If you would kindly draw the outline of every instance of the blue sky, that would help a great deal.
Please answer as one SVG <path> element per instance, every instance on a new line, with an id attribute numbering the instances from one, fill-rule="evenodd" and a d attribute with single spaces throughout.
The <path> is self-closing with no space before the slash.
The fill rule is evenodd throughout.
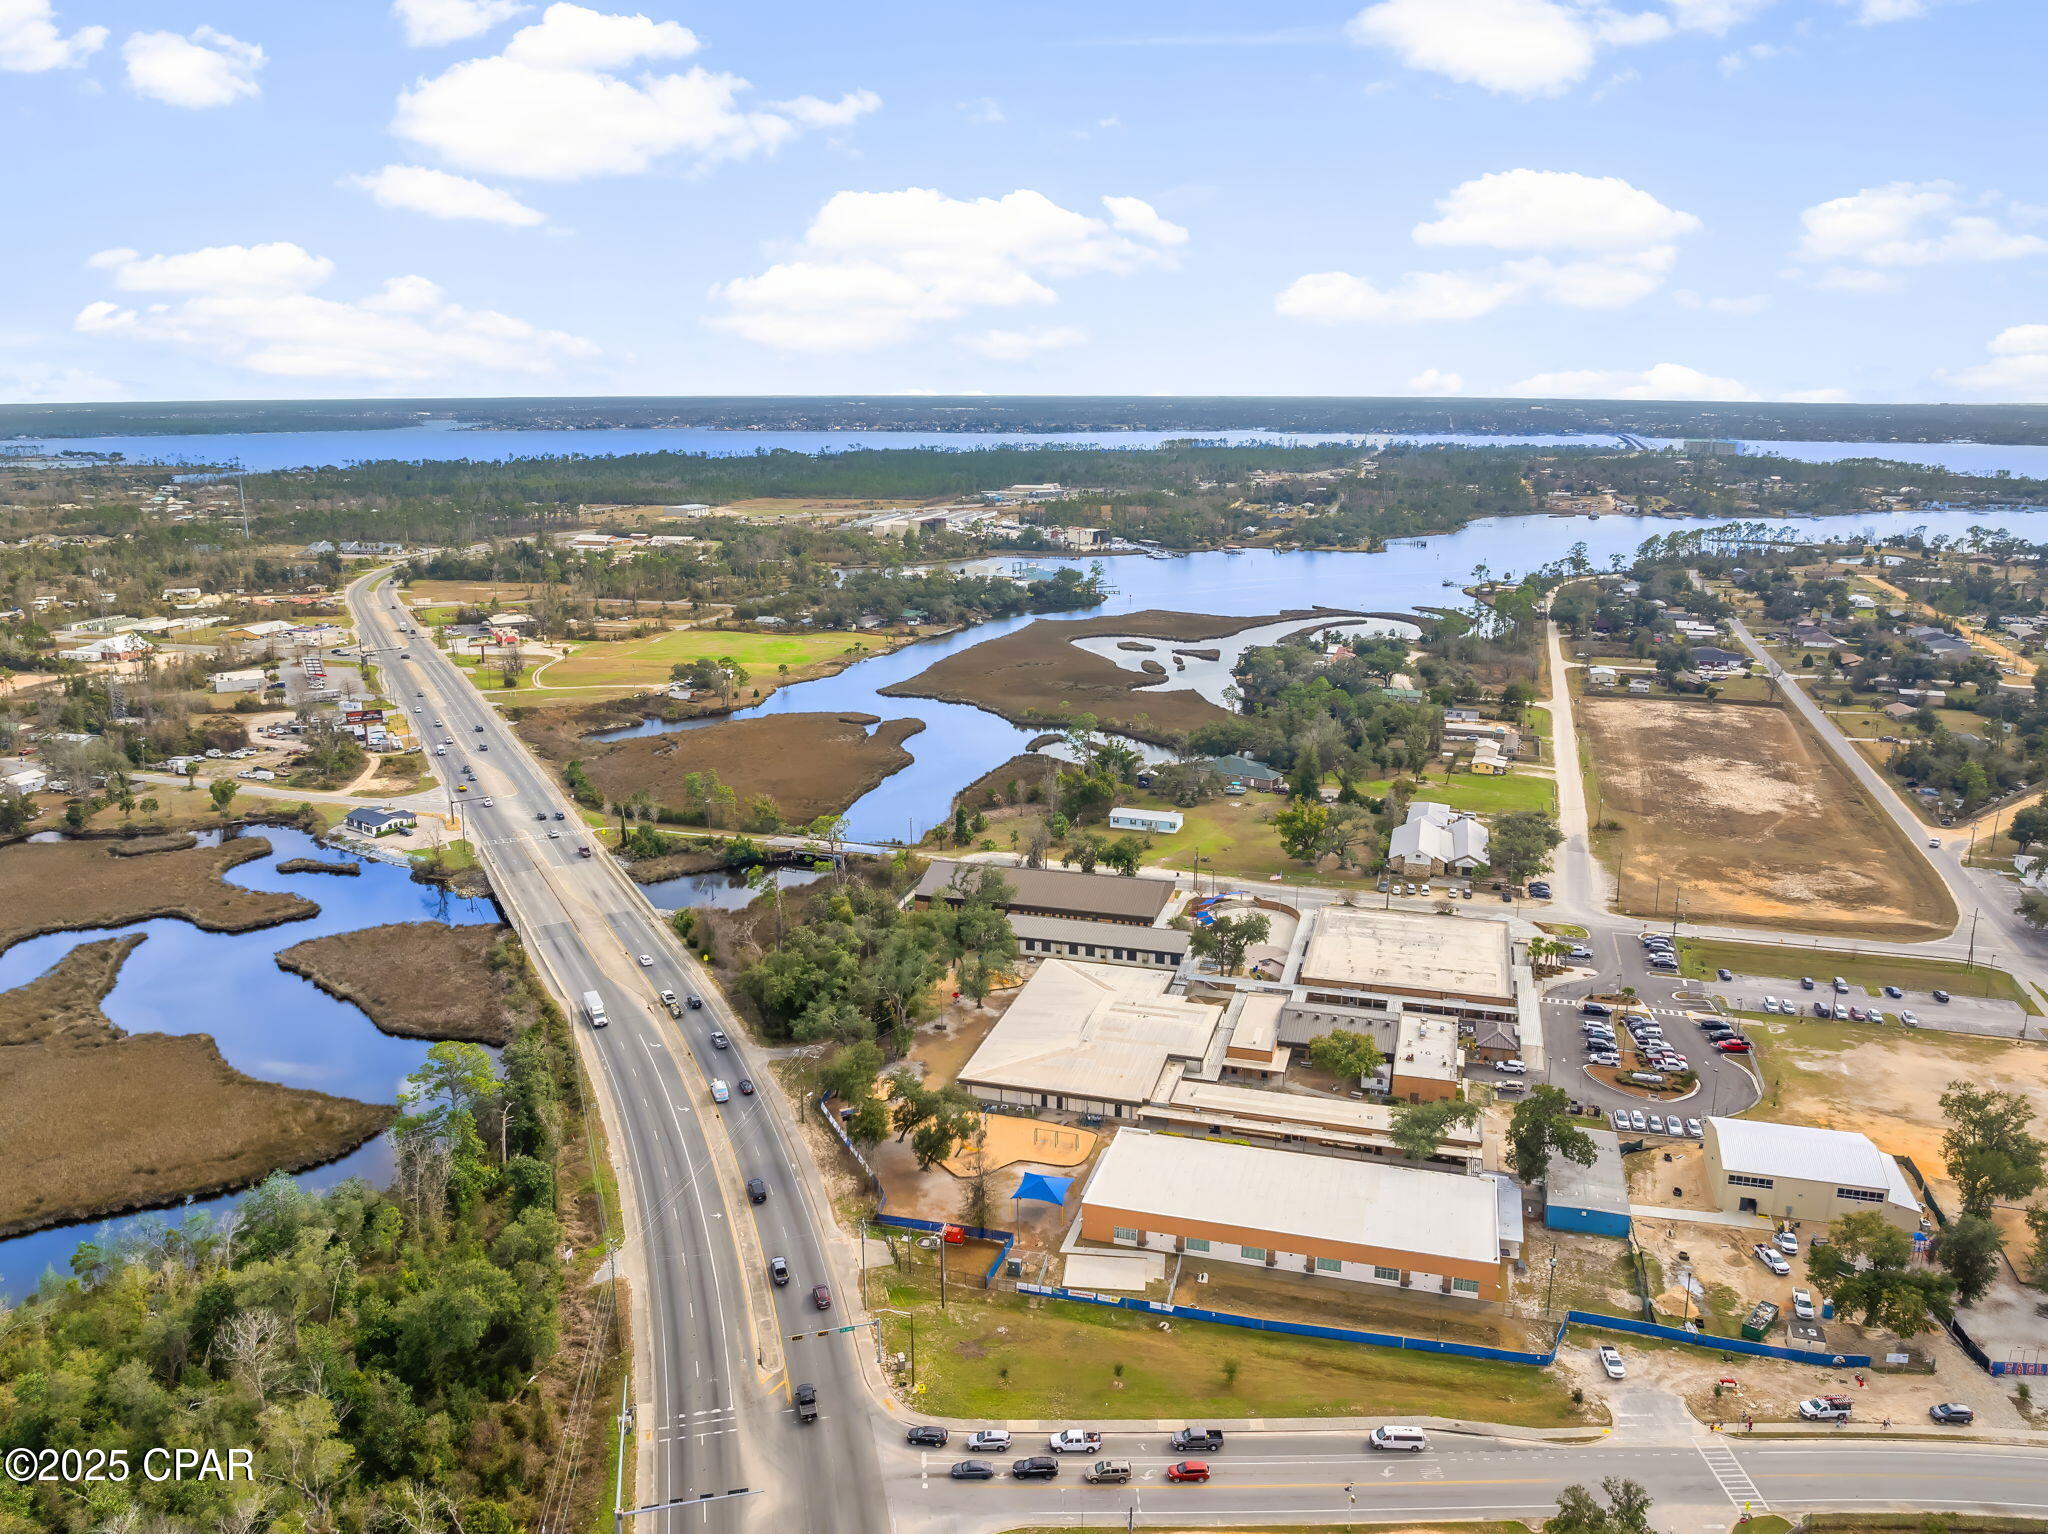
<path id="1" fill-rule="evenodd" d="M 25 400 L 488 394 L 917 392 L 1531 395 L 1882 400 L 2048 399 L 2048 124 L 2037 104 L 2048 11 L 2038 0 L 1396 0 L 1356 4 L 884 4 L 345 0 L 0 0 L 0 78 L 12 227 L 0 252 L 0 399 Z"/>

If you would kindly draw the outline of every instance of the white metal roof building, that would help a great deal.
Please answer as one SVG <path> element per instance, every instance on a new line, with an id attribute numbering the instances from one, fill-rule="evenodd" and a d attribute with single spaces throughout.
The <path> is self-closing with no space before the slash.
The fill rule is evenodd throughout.
<path id="1" fill-rule="evenodd" d="M 1496 1188 L 1488 1179 L 1125 1129 L 1104 1150 L 1081 1198 L 1081 1237 L 1128 1248 L 1185 1252 L 1192 1257 L 1477 1299 L 1502 1299 L 1506 1283 Z"/>
<path id="2" fill-rule="evenodd" d="M 1410 804 L 1407 820 L 1392 833 L 1388 860 L 1404 870 L 1440 872 L 1452 869 L 1469 871 L 1488 863 L 1489 830 L 1473 815 L 1452 810 L 1445 804 L 1421 800 Z"/>
<path id="3" fill-rule="evenodd" d="M 1861 1133 L 1757 1120 L 1711 1117 L 1705 1120 L 1704 1146 L 1710 1191 L 1724 1211 L 1824 1224 L 1851 1212 L 1874 1211 L 1906 1229 L 1917 1228 L 1923 1212 L 1895 1159 Z"/>
<path id="4" fill-rule="evenodd" d="M 1153 1094 L 1170 1062 L 1200 1063 L 1210 1051 L 1222 1021 L 1222 1008 L 1165 994 L 1172 972 L 1047 958 L 959 1073 L 959 1083 L 986 1101 L 1127 1119 Z"/>

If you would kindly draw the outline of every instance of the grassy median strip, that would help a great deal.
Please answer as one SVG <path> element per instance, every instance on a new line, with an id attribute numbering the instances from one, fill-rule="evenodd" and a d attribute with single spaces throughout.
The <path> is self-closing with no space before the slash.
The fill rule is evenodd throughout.
<path id="1" fill-rule="evenodd" d="M 977 1419 L 1222 1418 L 1417 1415 L 1474 1417 L 1521 1426 L 1573 1426 L 1595 1421 L 1551 1372 L 1534 1367 L 1247 1330 L 1174 1318 L 1170 1320 L 1129 1311 L 980 1290 L 972 1279 L 950 1278 L 947 1309 L 939 1310 L 933 1275 L 888 1273 L 886 1305 L 916 1315 L 917 1404 L 932 1415 Z M 910 1352 L 910 1323 L 884 1314 L 884 1346 L 891 1355 Z"/>
<path id="2" fill-rule="evenodd" d="M 1886 984 L 1910 991 L 1943 988 L 1953 994 L 2011 1001 L 2036 1016 L 2040 1008 L 2009 973 L 1983 966 L 1968 966 L 1955 961 L 1685 938 L 1680 942 L 1682 975 L 1713 981 L 1717 969 L 1724 967 L 1737 973 L 1797 980 L 1808 975 L 1823 983 L 1837 975 L 1876 994 Z"/>

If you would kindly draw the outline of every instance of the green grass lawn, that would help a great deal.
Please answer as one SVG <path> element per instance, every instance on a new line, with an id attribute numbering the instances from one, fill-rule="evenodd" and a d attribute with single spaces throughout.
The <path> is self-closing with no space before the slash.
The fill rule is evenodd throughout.
<path id="1" fill-rule="evenodd" d="M 1220 1418 L 1405 1414 L 1476 1418 L 1528 1426 L 1569 1426 L 1590 1422 L 1550 1370 L 1175 1321 L 1170 1332 L 1159 1331 L 1156 1317 L 1076 1303 L 1028 1299 L 949 1283 L 949 1308 L 939 1311 L 929 1270 L 915 1274 L 889 1273 L 886 1305 L 916 1314 L 919 1406 L 932 1414 L 983 1419 Z M 909 1351 L 909 1327 L 901 1318 L 881 1316 L 887 1351 Z"/>
<path id="2" fill-rule="evenodd" d="M 649 638 L 584 643 L 549 668 L 544 679 L 551 686 L 605 685 L 650 686 L 668 682 L 673 665 L 703 658 L 731 657 L 750 673 L 754 684 L 777 680 L 782 665 L 793 671 L 840 658 L 858 647 L 869 653 L 881 653 L 889 646 L 873 636 L 844 632 L 765 634 L 711 630 L 675 630 Z"/>
<path id="3" fill-rule="evenodd" d="M 1448 778 L 1428 777 L 1419 780 L 1413 798 L 1445 803 L 1453 809 L 1488 814 L 1531 810 L 1556 815 L 1556 789 L 1554 779 L 1518 773 L 1503 776 L 1457 773 Z M 1359 792 L 1380 798 L 1389 790 L 1391 779 L 1359 784 Z"/>
<path id="4" fill-rule="evenodd" d="M 1717 968 L 1725 967 L 1735 972 L 1794 980 L 1806 975 L 1823 982 L 1838 974 L 1851 983 L 1875 992 L 1888 983 L 1909 991 L 1943 988 L 1955 994 L 2015 1001 L 2031 1014 L 2040 1015 L 2034 999 L 2006 972 L 1979 966 L 1970 969 L 1955 961 L 1770 946 L 1697 939 L 1681 939 L 1681 973 L 1689 978 L 1712 980 Z"/>

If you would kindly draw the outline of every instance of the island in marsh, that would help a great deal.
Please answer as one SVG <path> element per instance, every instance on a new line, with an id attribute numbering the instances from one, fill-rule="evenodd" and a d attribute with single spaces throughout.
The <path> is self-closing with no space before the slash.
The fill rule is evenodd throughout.
<path id="1" fill-rule="evenodd" d="M 685 812 L 702 808 L 692 797 L 694 776 L 698 789 L 712 779 L 731 790 L 740 809 L 761 796 L 772 800 L 784 822 L 807 822 L 822 814 L 838 814 L 914 759 L 902 743 L 925 727 L 921 719 L 882 720 L 870 714 L 796 713 L 727 720 L 673 732 L 601 742 L 575 732 L 571 718 L 553 713 L 521 724 L 520 733 L 558 765 L 573 762 L 609 805 L 625 804 L 644 794 L 658 805 Z M 594 712 L 582 723 L 585 729 L 616 727 L 616 717 Z"/>
<path id="2" fill-rule="evenodd" d="M 251 890 L 226 883 L 222 877 L 229 869 L 269 855 L 273 845 L 263 837 L 234 837 L 214 846 L 165 845 L 162 851 L 139 849 L 134 842 L 83 840 L 20 843 L 0 851 L 0 953 L 29 938 L 55 932 L 110 928 L 159 917 L 181 918 L 208 932 L 238 933 L 316 916 L 320 907 L 300 896 Z"/>
<path id="3" fill-rule="evenodd" d="M 523 969 L 518 944 L 509 927 L 494 925 L 451 926 L 435 922 L 410 922 L 360 929 L 308 940 L 275 954 L 279 967 L 307 979 L 327 993 L 359 1007 L 381 1031 L 397 1036 L 506 1045 L 527 1018 L 532 998 L 522 995 Z"/>
<path id="4" fill-rule="evenodd" d="M 1105 729 L 1160 744 L 1178 743 L 1199 727 L 1233 717 L 1224 708 L 1190 687 L 1159 689 L 1168 674 L 1163 661 L 1147 661 L 1130 670 L 1075 643 L 1086 639 L 1183 641 L 1189 643 L 1226 638 L 1254 628 L 1299 620 L 1305 629 L 1321 618 L 1335 624 L 1367 615 L 1319 607 L 1262 616 L 1234 617 L 1155 610 L 1075 620 L 1039 620 L 1015 632 L 949 655 L 916 676 L 880 689 L 885 696 L 932 698 L 980 707 L 1017 724 L 1062 724 L 1087 714 Z M 1188 660 L 1219 662 L 1222 648 L 1168 649 L 1160 653 Z M 1113 648 L 1138 648 L 1125 642 Z"/>
<path id="5" fill-rule="evenodd" d="M 243 1187 L 276 1170 L 300 1170 L 341 1157 L 384 1129 L 395 1115 L 392 1108 L 247 1078 L 224 1062 L 212 1040 L 202 1035 L 126 1034 L 100 1010 L 127 956 L 146 938 L 139 935 L 81 943 L 35 980 L 0 995 L 0 1198 L 0 1236 L 159 1206 Z"/>

